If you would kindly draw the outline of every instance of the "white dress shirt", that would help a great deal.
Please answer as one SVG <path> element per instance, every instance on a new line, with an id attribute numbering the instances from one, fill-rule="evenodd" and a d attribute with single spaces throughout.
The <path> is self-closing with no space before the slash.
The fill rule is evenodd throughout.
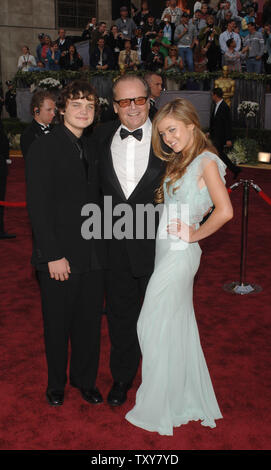
<path id="1" fill-rule="evenodd" d="M 222 98 L 221 100 L 216 103 L 216 106 L 214 112 L 214 116 L 215 116 L 219 107 L 223 100 Z"/>
<path id="2" fill-rule="evenodd" d="M 125 139 L 121 139 L 120 134 L 120 129 L 122 128 L 128 129 L 122 124 L 117 130 L 113 138 L 111 146 L 111 150 L 114 169 L 127 200 L 141 179 L 146 170 L 148 165 L 151 142 L 152 124 L 149 117 L 141 128 L 143 132 L 143 136 L 141 141 L 139 141 L 133 136 L 129 136 Z"/>

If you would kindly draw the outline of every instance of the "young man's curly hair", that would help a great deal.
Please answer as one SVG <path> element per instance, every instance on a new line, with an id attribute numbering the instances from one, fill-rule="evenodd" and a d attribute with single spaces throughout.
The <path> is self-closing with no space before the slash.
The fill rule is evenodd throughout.
<path id="1" fill-rule="evenodd" d="M 89 82 L 82 80 L 76 80 L 69 83 L 66 87 L 62 89 L 57 99 L 57 119 L 59 122 L 63 122 L 63 115 L 59 112 L 65 111 L 68 99 L 69 100 L 83 99 L 85 98 L 89 101 L 93 101 L 95 105 L 95 113 L 93 123 L 92 125 L 95 125 L 98 119 L 100 110 L 98 97 L 95 89 Z"/>

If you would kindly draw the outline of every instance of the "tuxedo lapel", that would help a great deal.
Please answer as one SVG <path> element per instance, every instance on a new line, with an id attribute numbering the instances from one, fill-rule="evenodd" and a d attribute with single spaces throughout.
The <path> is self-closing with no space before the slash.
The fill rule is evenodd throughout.
<path id="1" fill-rule="evenodd" d="M 109 167 L 108 165 L 109 176 L 111 176 L 112 180 L 112 184 L 113 184 L 115 188 L 118 192 L 122 199 L 127 200 L 125 195 L 123 191 L 120 183 L 114 168 L 112 155 L 111 148 L 111 143 L 110 145 L 108 155 L 108 159 Z M 112 143 L 112 138 L 111 141 Z"/>
<path id="2" fill-rule="evenodd" d="M 145 172 L 132 193 L 131 194 L 128 199 L 128 201 L 133 199 L 137 196 L 139 192 L 144 191 L 144 188 L 148 187 L 148 186 L 157 176 L 161 171 L 162 165 L 162 161 L 156 157 L 151 146 L 149 157 L 149 160 L 147 168 Z"/>
<path id="3" fill-rule="evenodd" d="M 215 118 L 214 117 L 215 109 L 216 109 L 216 105 L 214 104 L 211 110 L 211 119 Z"/>
<path id="4" fill-rule="evenodd" d="M 216 113 L 214 117 L 215 117 L 215 118 L 220 116 L 221 113 L 222 115 L 225 111 L 225 103 L 226 102 L 222 101 L 218 108 Z"/>

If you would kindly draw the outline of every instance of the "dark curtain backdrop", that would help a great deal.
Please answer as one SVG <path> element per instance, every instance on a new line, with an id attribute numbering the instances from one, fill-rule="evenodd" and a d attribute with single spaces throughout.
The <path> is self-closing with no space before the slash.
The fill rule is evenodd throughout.
<path id="1" fill-rule="evenodd" d="M 265 91 L 266 85 L 261 81 L 243 80 L 235 80 L 235 91 L 232 103 L 232 107 L 233 123 L 240 123 L 240 127 L 246 126 L 243 118 L 238 115 L 237 109 L 239 104 L 243 101 L 253 101 L 259 103 L 259 111 L 256 117 L 249 119 L 249 128 L 264 128 L 265 114 Z"/>
<path id="2" fill-rule="evenodd" d="M 243 101 L 253 101 L 259 103 L 259 110 L 255 118 L 250 118 L 248 122 L 248 128 L 265 128 L 265 101 L 266 85 L 263 81 L 249 80 L 239 79 L 235 79 L 235 90 L 231 106 L 233 122 L 233 125 L 237 127 L 247 127 L 243 116 L 239 115 L 237 109 L 239 104 Z M 214 87 L 214 80 L 198 82 L 199 89 L 208 91 L 208 89 L 212 90 Z"/>

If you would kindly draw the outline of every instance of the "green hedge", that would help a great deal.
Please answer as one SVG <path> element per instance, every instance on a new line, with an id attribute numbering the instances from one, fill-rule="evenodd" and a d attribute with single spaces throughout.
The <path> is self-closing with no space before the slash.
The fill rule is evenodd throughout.
<path id="1" fill-rule="evenodd" d="M 41 80 L 45 78 L 53 78 L 60 81 L 63 84 L 69 81 L 80 78 L 90 81 L 93 76 L 102 76 L 113 80 L 119 76 L 120 72 L 118 70 L 100 71 L 96 71 L 87 69 L 83 69 L 79 71 L 67 71 L 63 70 L 57 71 L 27 72 L 18 71 L 14 77 L 13 80 L 15 87 L 22 86 L 29 86 L 34 83 L 35 85 Z M 161 70 L 161 75 L 170 78 L 179 82 L 184 82 L 187 80 L 192 78 L 197 81 L 201 81 L 207 79 L 211 80 L 221 76 L 222 71 L 212 72 L 180 72 L 176 73 L 168 71 L 168 72 Z M 231 72 L 228 76 L 234 79 L 239 79 L 259 81 L 271 83 L 271 75 L 265 74 Z M 136 74 L 143 75 L 148 71 L 144 70 L 138 70 Z"/>
<path id="2" fill-rule="evenodd" d="M 258 144 L 262 152 L 270 152 L 271 150 L 271 130 L 264 129 L 250 128 L 252 129 L 248 129 L 248 138 L 250 139 L 254 139 Z M 236 138 L 246 138 L 246 129 L 244 128 L 234 128 L 233 131 L 233 137 Z"/>
<path id="3" fill-rule="evenodd" d="M 29 123 L 25 123 L 20 121 L 19 119 L 11 118 L 5 118 L 7 119 L 2 119 L 3 126 L 5 130 L 6 134 L 14 135 L 18 134 L 22 134 L 23 130 L 29 125 Z"/>

